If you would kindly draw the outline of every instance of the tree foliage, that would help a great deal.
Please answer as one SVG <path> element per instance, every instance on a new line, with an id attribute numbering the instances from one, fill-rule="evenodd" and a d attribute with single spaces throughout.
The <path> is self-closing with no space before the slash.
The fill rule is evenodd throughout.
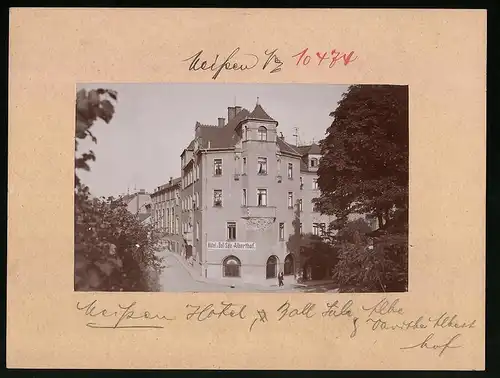
<path id="1" fill-rule="evenodd" d="M 398 218 L 398 213 L 407 211 L 408 203 L 408 90 L 406 86 L 368 85 L 354 85 L 344 94 L 335 111 L 331 113 L 334 118 L 325 138 L 320 143 L 322 154 L 318 170 L 318 184 L 322 194 L 317 200 L 317 206 L 322 213 L 335 215 L 337 219 L 336 228 L 340 229 L 347 223 L 349 214 L 356 213 L 375 215 L 382 227 Z"/>
<path id="2" fill-rule="evenodd" d="M 322 155 L 318 170 L 318 184 L 321 191 L 320 197 L 315 200 L 317 208 L 324 214 L 334 215 L 336 219 L 331 226 L 337 231 L 331 242 L 338 251 L 339 261 L 334 270 L 334 277 L 340 284 L 358 291 L 407 291 L 408 223 L 408 88 L 404 86 L 372 85 L 352 85 L 344 94 L 336 110 L 330 114 L 334 119 L 325 137 L 320 143 Z M 349 219 L 352 214 L 361 214 L 377 218 L 379 229 L 368 238 L 371 230 Z"/>
<path id="3" fill-rule="evenodd" d="M 81 90 L 77 93 L 76 102 L 75 151 L 75 290 L 110 291 L 145 291 L 158 290 L 155 280 L 162 268 L 162 260 L 155 255 L 159 247 L 159 237 L 150 226 L 141 223 L 136 214 L 130 213 L 121 199 L 110 198 L 96 198 L 92 196 L 88 187 L 83 184 L 76 174 L 79 169 L 90 170 L 89 161 L 94 161 L 96 157 L 92 150 L 77 156 L 78 140 L 89 138 L 96 144 L 97 140 L 90 130 L 98 119 L 108 123 L 112 120 L 115 111 L 114 104 L 117 99 L 117 92 L 104 89 L 98 89 L 89 91 Z"/>
<path id="4" fill-rule="evenodd" d="M 408 258 L 407 239 L 406 235 L 398 234 L 396 235 L 386 235 L 369 243 L 359 241 L 355 242 L 345 240 L 339 241 L 337 245 L 338 253 L 338 262 L 333 271 L 333 279 L 341 286 L 343 291 L 378 292 L 398 292 L 407 291 L 408 277 Z"/>

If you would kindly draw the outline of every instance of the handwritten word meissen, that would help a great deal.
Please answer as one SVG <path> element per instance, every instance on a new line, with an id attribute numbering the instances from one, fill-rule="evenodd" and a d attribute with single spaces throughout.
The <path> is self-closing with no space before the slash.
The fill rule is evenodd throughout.
<path id="1" fill-rule="evenodd" d="M 90 328 L 113 329 L 128 329 L 139 328 L 148 329 L 146 328 L 159 329 L 164 328 L 162 322 L 175 320 L 175 318 L 171 318 L 163 315 L 150 313 L 149 311 L 137 311 L 135 307 L 136 306 L 136 302 L 126 305 L 119 304 L 115 310 L 109 310 L 105 308 L 97 309 L 98 301 L 94 299 L 91 303 L 81 305 L 78 301 L 76 307 L 78 311 L 83 311 L 85 315 L 94 319 L 100 319 L 100 322 L 91 321 L 85 325 Z M 141 323 L 137 321 L 142 321 Z M 147 321 L 146 323 L 142 322 Z"/>
<path id="2" fill-rule="evenodd" d="M 242 71 L 251 70 L 255 68 L 261 68 L 262 70 L 266 70 L 270 73 L 276 73 L 280 71 L 283 63 L 277 55 L 277 49 L 271 50 L 265 50 L 263 54 L 264 55 L 265 63 L 258 65 L 262 57 L 252 53 L 240 53 L 240 47 L 237 47 L 224 58 L 218 52 L 214 57 L 205 59 L 204 50 L 201 50 L 188 58 L 181 61 L 189 63 L 188 71 L 209 71 L 214 72 L 212 79 L 216 80 L 223 70 L 228 71 Z"/>

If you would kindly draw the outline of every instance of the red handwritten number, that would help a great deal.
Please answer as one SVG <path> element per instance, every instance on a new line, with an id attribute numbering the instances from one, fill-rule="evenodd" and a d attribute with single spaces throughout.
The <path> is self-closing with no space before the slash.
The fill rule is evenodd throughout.
<path id="1" fill-rule="evenodd" d="M 328 67 L 332 68 L 337 62 L 342 61 L 345 66 L 357 59 L 357 56 L 354 56 L 354 51 L 351 51 L 349 54 L 340 52 L 335 49 L 330 51 L 330 56 L 328 56 L 328 52 L 321 53 L 316 51 L 316 56 L 318 59 L 318 66 L 320 66 L 324 60 L 332 59 Z M 311 60 L 311 56 L 306 52 L 310 49 L 306 48 L 297 54 L 292 56 L 293 58 L 297 58 L 296 65 L 297 66 L 301 64 L 305 66 L 308 65 Z"/>
<path id="2" fill-rule="evenodd" d="M 331 52 L 332 60 L 329 66 L 330 68 L 334 66 L 336 62 L 342 59 L 343 59 L 345 67 L 346 66 L 358 58 L 356 57 L 352 58 L 354 51 L 351 51 L 347 56 L 345 53 L 341 54 L 341 52 L 337 52 L 334 48 Z"/>
<path id="3" fill-rule="evenodd" d="M 322 61 L 326 59 L 328 59 L 327 54 L 325 51 L 322 56 L 318 51 L 316 54 L 316 55 L 319 59 L 318 66 L 321 65 Z"/>
<path id="4" fill-rule="evenodd" d="M 298 65 L 302 62 L 303 65 L 307 65 L 310 61 L 311 58 L 310 55 L 306 55 L 308 48 L 305 49 L 299 53 L 291 57 L 298 57 L 296 64 L 297 65 Z"/>

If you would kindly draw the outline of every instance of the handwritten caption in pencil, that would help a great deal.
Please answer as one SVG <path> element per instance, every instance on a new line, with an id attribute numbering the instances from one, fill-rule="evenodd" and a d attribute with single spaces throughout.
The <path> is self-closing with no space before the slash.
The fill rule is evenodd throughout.
<path id="1" fill-rule="evenodd" d="M 273 308 L 252 308 L 245 304 L 222 301 L 217 303 L 188 303 L 181 314 L 163 314 L 141 309 L 138 303 L 119 304 L 113 307 L 106 307 L 95 300 L 87 303 L 77 302 L 76 309 L 86 317 L 86 327 L 94 329 L 112 329 L 116 330 L 135 329 L 162 329 L 179 322 L 200 322 L 208 325 L 213 322 L 231 319 L 241 322 L 248 332 L 253 332 L 260 327 L 271 327 L 279 322 L 307 321 L 318 317 L 324 321 L 339 321 L 339 327 L 349 327 L 348 337 L 353 340 L 364 333 L 399 332 L 410 332 L 415 334 L 414 338 L 415 342 L 399 346 L 400 351 L 420 349 L 426 350 L 440 357 L 455 349 L 464 347 L 466 340 L 466 331 L 477 326 L 475 319 L 463 319 L 457 314 L 442 312 L 429 315 L 407 316 L 399 299 L 390 300 L 384 298 L 368 306 L 364 305 L 358 306 L 351 299 L 343 301 L 335 300 L 325 302 L 320 304 L 311 302 L 297 306 L 288 300 Z"/>
<path id="2" fill-rule="evenodd" d="M 308 47 L 303 49 L 295 54 L 288 56 L 281 53 L 278 48 L 270 49 L 265 49 L 261 52 L 254 53 L 250 52 L 244 52 L 240 47 L 236 47 L 231 52 L 225 53 L 208 53 L 204 50 L 200 50 L 189 57 L 182 60 L 182 63 L 187 64 L 188 71 L 199 72 L 205 72 L 207 71 L 212 73 L 211 79 L 216 80 L 224 72 L 241 72 L 250 70 L 259 69 L 270 74 L 275 74 L 281 72 L 289 66 L 302 69 L 315 66 L 320 67 L 326 67 L 330 69 L 336 66 L 348 66 L 359 58 L 354 51 L 344 51 L 330 48 L 326 50 L 310 50 Z"/>

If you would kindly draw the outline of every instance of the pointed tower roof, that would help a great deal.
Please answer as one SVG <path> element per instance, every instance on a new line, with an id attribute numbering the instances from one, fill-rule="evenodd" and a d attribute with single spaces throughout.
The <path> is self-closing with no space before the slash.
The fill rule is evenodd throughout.
<path id="1" fill-rule="evenodd" d="M 249 118 L 257 119 L 262 120 L 267 120 L 276 122 L 275 121 L 275 120 L 267 114 L 260 104 L 257 104 L 254 109 L 250 114 L 248 117 Z"/>

